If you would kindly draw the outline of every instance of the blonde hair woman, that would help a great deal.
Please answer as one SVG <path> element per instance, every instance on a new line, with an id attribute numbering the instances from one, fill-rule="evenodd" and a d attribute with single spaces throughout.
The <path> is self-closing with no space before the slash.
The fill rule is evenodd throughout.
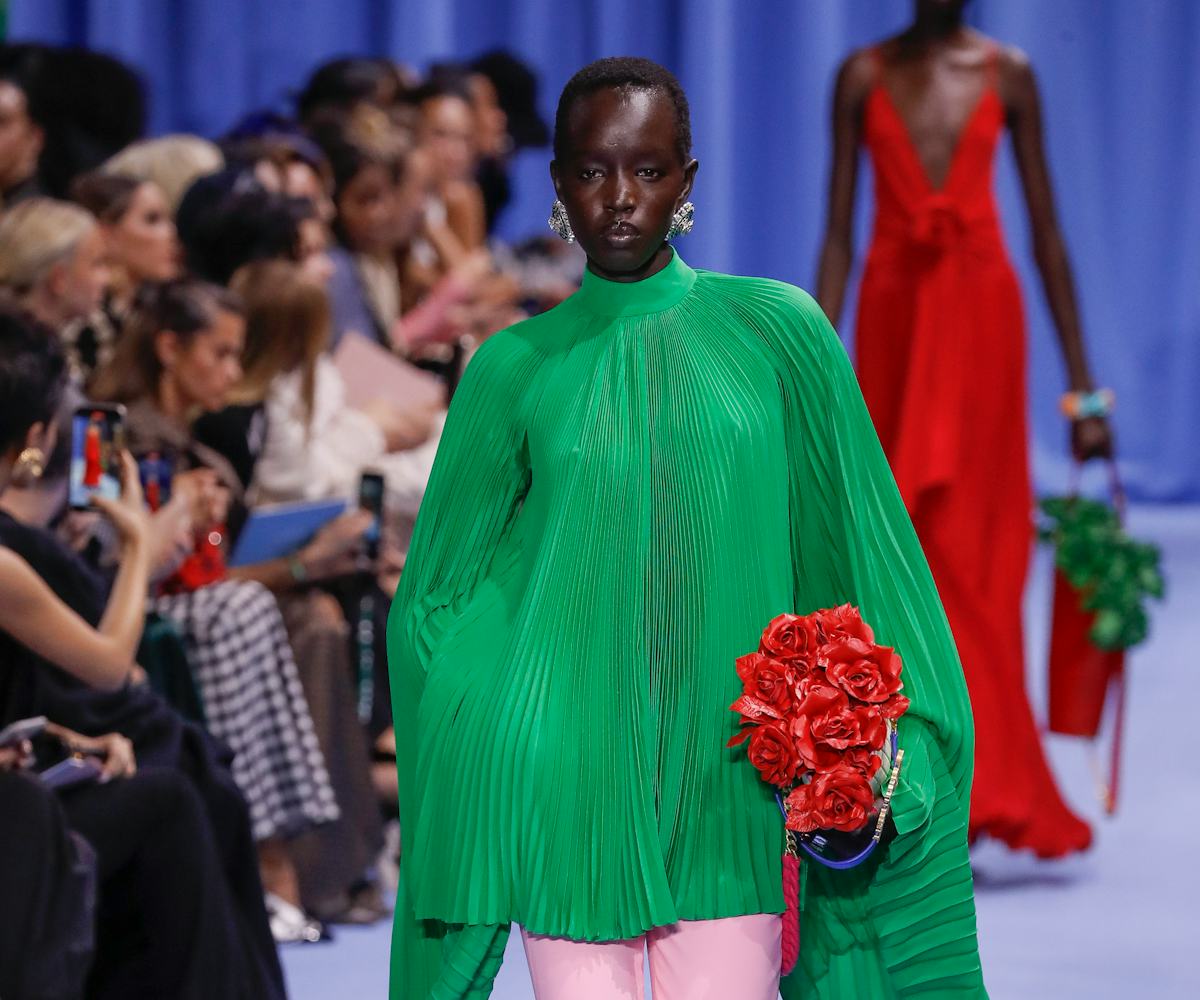
<path id="1" fill-rule="evenodd" d="M 0 215 L 0 285 L 40 321 L 57 330 L 72 320 L 85 316 L 100 305 L 108 279 L 103 240 L 94 217 L 83 208 L 66 202 L 39 197 L 26 200 Z"/>
<path id="2" fill-rule="evenodd" d="M 165 196 L 172 216 L 186 191 L 199 177 L 219 171 L 224 167 L 224 156 L 216 145 L 200 137 L 187 134 L 174 134 L 132 143 L 104 163 L 101 168 L 104 173 L 117 174 L 155 183 Z"/>

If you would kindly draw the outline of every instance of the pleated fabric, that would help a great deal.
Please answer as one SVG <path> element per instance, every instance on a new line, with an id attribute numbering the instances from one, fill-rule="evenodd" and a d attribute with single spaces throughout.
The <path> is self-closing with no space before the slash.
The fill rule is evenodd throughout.
<path id="1" fill-rule="evenodd" d="M 676 921 L 781 911 L 782 824 L 774 800 L 740 750 L 724 747 L 737 725 L 727 707 L 741 688 L 732 664 L 776 614 L 852 601 L 904 657 L 912 708 L 900 733 L 912 764 L 896 795 L 898 837 L 866 886 L 861 875 L 812 879 L 796 983 L 805 996 L 911 995 L 951 982 L 959 996 L 982 994 L 965 836 L 971 767 L 970 709 L 956 653 L 923 558 L 839 342 L 810 296 L 782 283 L 693 271 L 676 255 L 666 269 L 640 283 L 611 283 L 588 273 L 580 292 L 554 310 L 495 335 L 479 350 L 456 394 L 388 626 L 404 850 L 392 956 L 392 998 L 487 998 L 511 921 L 537 934 L 592 940 L 628 938 Z M 888 990 L 846 994 L 846 977 L 860 964 Z"/>

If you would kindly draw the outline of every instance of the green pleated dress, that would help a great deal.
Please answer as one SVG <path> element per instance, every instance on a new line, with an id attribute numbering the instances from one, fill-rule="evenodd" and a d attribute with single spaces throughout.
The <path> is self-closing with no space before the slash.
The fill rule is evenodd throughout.
<path id="1" fill-rule="evenodd" d="M 972 753 L 970 708 L 954 645 L 919 546 L 877 441 L 842 345 L 809 295 L 783 283 L 693 271 L 676 254 L 666 269 L 638 283 L 612 283 L 587 273 L 580 291 L 558 307 L 491 337 L 474 358 L 455 397 L 388 626 L 404 847 L 392 953 L 392 1000 L 487 998 L 513 921 L 535 933 L 589 940 L 627 938 L 671 922 L 781 911 L 782 821 L 774 799 L 740 749 L 725 749 L 738 721 L 727 707 L 740 691 L 733 660 L 755 647 L 763 626 L 777 614 L 852 602 L 903 658 L 911 709 L 900 725 L 906 765 L 894 800 L 898 836 L 876 864 L 848 872 L 809 871 L 798 968 L 782 986 L 785 997 L 983 996 L 966 836 Z"/>

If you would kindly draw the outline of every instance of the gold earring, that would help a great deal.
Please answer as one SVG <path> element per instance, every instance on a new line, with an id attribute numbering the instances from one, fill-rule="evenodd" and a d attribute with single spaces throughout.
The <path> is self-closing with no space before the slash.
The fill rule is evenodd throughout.
<path id="1" fill-rule="evenodd" d="M 36 481 L 41 478 L 45 470 L 46 456 L 43 450 L 37 447 L 30 447 L 23 450 L 18 457 L 13 469 L 13 478 L 21 483 L 26 484 Z"/>

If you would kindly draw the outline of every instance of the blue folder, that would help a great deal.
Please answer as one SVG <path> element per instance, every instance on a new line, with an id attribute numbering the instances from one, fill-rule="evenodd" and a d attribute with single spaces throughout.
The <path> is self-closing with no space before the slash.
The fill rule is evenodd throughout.
<path id="1" fill-rule="evenodd" d="M 250 565 L 291 555 L 308 542 L 320 529 L 343 513 L 349 507 L 346 499 L 334 499 L 265 505 L 251 510 L 234 547 L 229 563 L 231 567 Z"/>

